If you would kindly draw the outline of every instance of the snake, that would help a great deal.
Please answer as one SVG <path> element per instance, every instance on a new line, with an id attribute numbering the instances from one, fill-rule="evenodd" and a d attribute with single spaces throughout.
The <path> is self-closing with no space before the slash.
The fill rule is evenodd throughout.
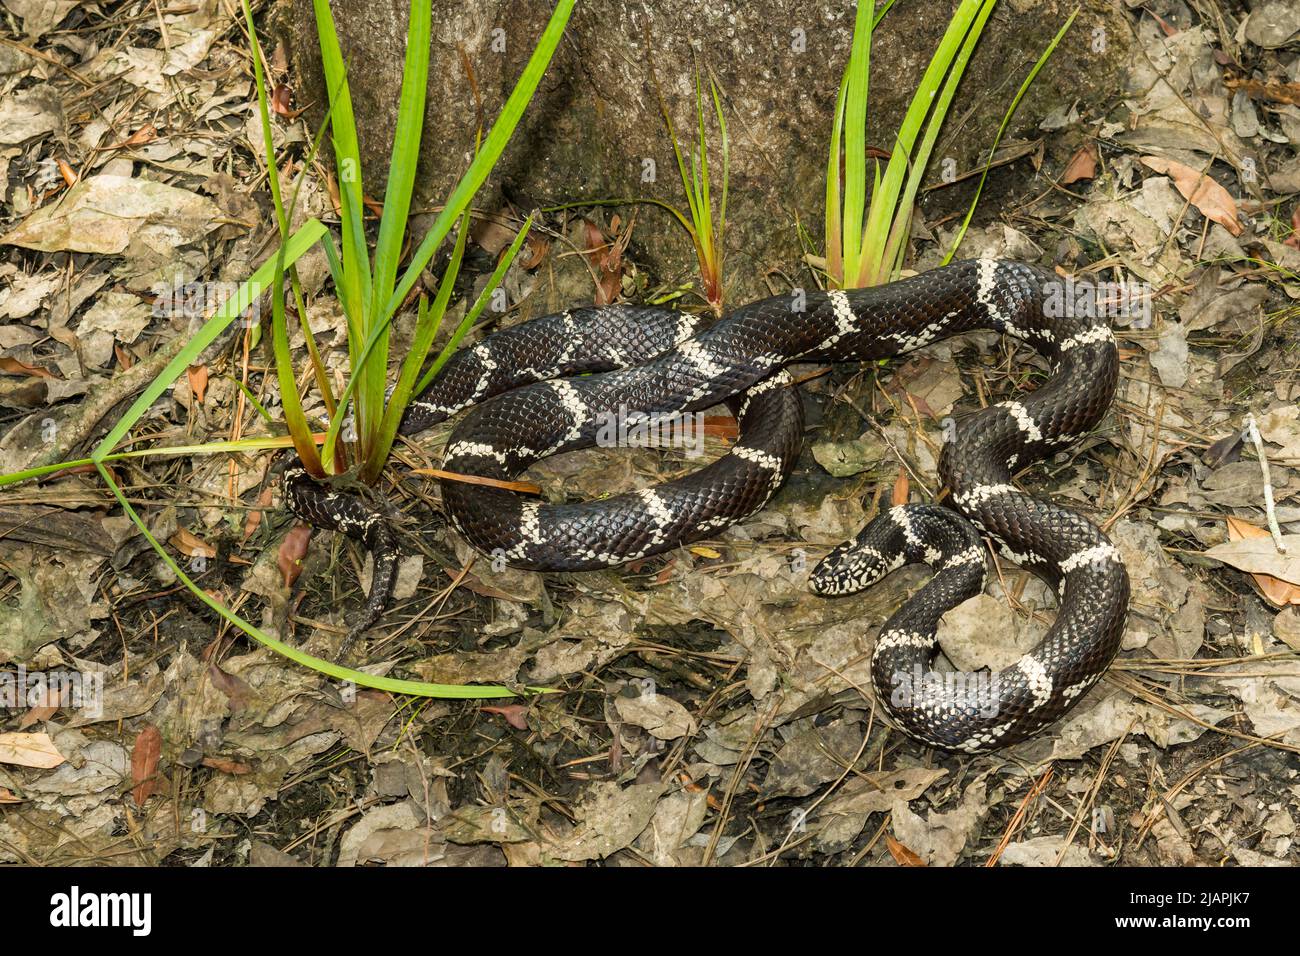
<path id="1" fill-rule="evenodd" d="M 803 444 L 803 405 L 788 368 L 793 362 L 869 362 L 901 356 L 960 333 L 988 329 L 1022 341 L 1045 359 L 1051 371 L 1038 386 L 950 421 L 936 467 L 946 494 L 941 504 L 900 504 L 874 516 L 855 538 L 831 550 L 809 573 L 809 589 L 828 598 L 860 592 L 906 564 L 927 564 L 935 573 L 880 627 L 869 663 L 873 692 L 889 723 L 921 744 L 959 753 L 982 754 L 1028 739 L 1062 717 L 1100 680 L 1121 646 L 1129 600 L 1129 580 L 1121 554 L 1096 525 L 1070 508 L 1019 487 L 1013 476 L 1038 461 L 1072 446 L 1099 426 L 1112 403 L 1118 379 L 1119 353 L 1104 309 L 1060 308 L 1062 276 L 1034 264 L 989 256 L 955 262 L 872 288 L 793 290 L 738 307 L 712 322 L 672 308 L 630 305 L 575 308 L 519 323 L 458 351 L 407 408 L 399 431 L 412 435 L 462 412 L 448 437 L 443 464 L 442 501 L 452 527 L 478 552 L 520 569 L 579 572 L 616 567 L 714 535 L 763 509 L 793 469 Z M 719 458 L 697 470 L 640 490 L 582 501 L 547 502 L 509 487 L 529 466 L 547 457 L 600 444 L 601 426 L 613 416 L 638 424 L 698 412 L 724 403 L 737 419 L 736 439 Z M 1055 619 L 1037 645 L 1000 670 L 954 671 L 941 663 L 937 629 L 944 613 L 984 590 L 990 555 L 988 541 L 1010 561 L 1045 579 L 1058 599 Z M 356 632 L 378 620 L 391 592 L 398 551 L 386 516 L 352 494 L 332 489 L 294 466 L 283 474 L 283 496 L 293 513 L 319 527 L 342 531 L 375 554 L 371 591 Z"/>

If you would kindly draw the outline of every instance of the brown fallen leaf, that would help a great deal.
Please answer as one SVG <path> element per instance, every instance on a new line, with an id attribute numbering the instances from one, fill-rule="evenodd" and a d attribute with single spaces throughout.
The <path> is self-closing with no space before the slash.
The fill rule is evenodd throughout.
<path id="1" fill-rule="evenodd" d="M 676 557 L 670 557 L 664 567 L 658 572 L 653 580 L 653 584 L 660 585 L 667 583 L 672 577 L 677 561 Z"/>
<path id="2" fill-rule="evenodd" d="M 690 793 L 695 793 L 706 792 L 706 802 L 711 809 L 718 810 L 722 810 L 722 804 L 720 800 L 712 794 L 710 789 L 706 787 L 694 782 L 690 775 L 684 772 L 679 772 L 678 777 L 683 785 L 683 790 Z"/>
<path id="3" fill-rule="evenodd" d="M 611 232 L 616 238 L 609 240 L 597 225 L 588 220 L 584 220 L 587 235 L 585 255 L 597 276 L 597 290 L 593 300 L 596 305 L 606 305 L 613 301 L 620 292 L 624 266 L 623 255 L 632 233 L 631 222 L 623 233 L 619 234 L 620 221 L 616 216 L 611 222 Z"/>
<path id="4" fill-rule="evenodd" d="M 470 572 L 465 567 L 458 571 L 454 571 L 450 569 L 444 569 L 446 575 L 452 579 L 454 583 L 464 587 L 471 592 L 480 596 L 509 601 L 518 600 L 518 596 L 492 586 L 486 583 L 478 576 Z"/>
<path id="5" fill-rule="evenodd" d="M 516 729 L 527 730 L 528 726 L 526 718 L 528 711 L 527 705 L 519 704 L 511 704 L 507 705 L 487 705 L 480 708 L 481 713 L 496 714 L 504 717 L 508 724 Z"/>
<path id="6" fill-rule="evenodd" d="M 1252 573 L 1251 576 L 1263 595 L 1275 606 L 1282 607 L 1293 604 L 1300 605 L 1300 587 L 1269 575 L 1261 573 Z M 1229 542 L 1255 538 L 1271 538 L 1270 533 L 1266 529 L 1258 527 L 1229 515 L 1226 520 Z"/>
<path id="7" fill-rule="evenodd" d="M 530 233 L 525 243 L 527 250 L 527 258 L 522 261 L 522 269 L 530 271 L 540 265 L 549 250 L 550 245 L 549 241 L 541 237 L 537 237 Z"/>
<path id="8" fill-rule="evenodd" d="M 302 561 L 306 554 L 312 531 L 312 527 L 304 522 L 299 522 L 287 533 L 280 546 L 277 556 L 277 565 L 281 573 L 283 582 L 286 587 L 292 586 L 303 569 Z"/>
<path id="9" fill-rule="evenodd" d="M 257 506 L 248 510 L 240 542 L 246 543 L 258 529 L 263 520 L 265 511 L 272 507 L 274 490 L 268 486 L 263 488 L 257 499 Z"/>
<path id="10" fill-rule="evenodd" d="M 133 785 L 131 798 L 137 807 L 142 807 L 148 798 L 161 790 L 161 782 L 157 772 L 161 754 L 162 738 L 159 729 L 151 723 L 147 723 L 136 737 L 131 756 L 131 768 Z"/>
<path id="11" fill-rule="evenodd" d="M 22 802 L 21 799 L 6 788 L 0 787 L 0 804 L 13 804 Z"/>
<path id="12" fill-rule="evenodd" d="M 1300 248 L 1300 204 L 1297 204 L 1293 211 L 1291 218 L 1291 227 L 1293 231 L 1291 235 L 1282 244 L 1296 248 Z"/>
<path id="13" fill-rule="evenodd" d="M 179 528 L 168 540 L 175 548 L 187 557 L 215 558 L 217 554 L 216 547 L 208 543 L 184 528 Z"/>
<path id="14" fill-rule="evenodd" d="M 30 708 L 19 721 L 18 730 L 25 730 L 36 723 L 50 719 L 67 701 L 63 697 L 71 698 L 71 688 L 62 688 L 62 694 L 52 694 L 52 688 L 46 686 L 40 695 L 39 703 L 29 700 Z"/>
<path id="15" fill-rule="evenodd" d="M 1250 79 L 1228 78 L 1224 83 L 1229 89 L 1242 90 L 1252 99 L 1284 103 L 1300 106 L 1300 83 L 1288 83 L 1273 81 L 1264 82 Z"/>
<path id="16" fill-rule="evenodd" d="M 331 173 L 327 171 L 325 175 L 325 181 L 326 187 L 334 213 L 337 215 L 341 213 L 341 198 L 337 182 Z"/>
<path id="17" fill-rule="evenodd" d="M 228 698 L 232 712 L 244 709 L 253 695 L 252 688 L 241 678 L 224 671 L 214 663 L 209 663 L 207 674 L 209 679 L 215 688 Z"/>
<path id="18" fill-rule="evenodd" d="M 1068 185 L 1078 181 L 1094 179 L 1097 171 L 1099 155 L 1095 142 L 1089 142 L 1078 149 L 1071 158 L 1058 181 L 1060 185 Z"/>
<path id="19" fill-rule="evenodd" d="M 197 403 L 201 405 L 204 399 L 208 382 L 208 371 L 206 365 L 194 365 L 187 368 L 187 376 L 191 391 Z"/>
<path id="20" fill-rule="evenodd" d="M 26 375 L 53 379 L 57 377 L 50 371 L 42 367 L 29 365 L 11 357 L 0 357 L 0 371 L 9 372 L 15 374 Z"/>
<path id="21" fill-rule="evenodd" d="M 906 470 L 900 466 L 891 494 L 891 506 L 900 506 L 908 503 L 910 492 L 910 484 Z"/>
<path id="22" fill-rule="evenodd" d="M 508 225 L 492 219 L 485 219 L 475 222 L 471 228 L 470 236 L 473 242 L 490 255 L 497 256 L 516 238 L 518 230 Z"/>
<path id="23" fill-rule="evenodd" d="M 283 83 L 279 83 L 273 88 L 270 100 L 271 109 L 277 114 L 294 120 L 303 113 L 303 109 L 292 109 L 293 92 L 291 87 Z"/>
<path id="24" fill-rule="evenodd" d="M 148 123 L 119 143 L 112 144 L 104 149 L 109 150 L 136 147 L 146 145 L 158 138 L 158 130 L 152 123 Z"/>
<path id="25" fill-rule="evenodd" d="M 900 866 L 917 867 L 925 867 L 926 863 L 920 856 L 890 835 L 885 834 L 888 851 Z"/>
<path id="26" fill-rule="evenodd" d="M 45 733 L 0 733 L 0 764 L 6 764 L 43 769 L 54 768 L 65 762 L 65 758 L 56 749 L 49 735 Z"/>
<path id="27" fill-rule="evenodd" d="M 75 171 L 66 161 L 60 158 L 57 162 L 58 169 L 67 186 L 71 187 L 75 185 L 79 178 L 78 174 Z"/>
<path id="28" fill-rule="evenodd" d="M 1236 202 L 1226 189 L 1208 175 L 1176 161 L 1156 156 L 1143 156 L 1141 162 L 1155 171 L 1168 175 L 1180 193 L 1207 218 L 1223 226 L 1235 237 L 1243 233 L 1243 227 L 1238 217 L 1238 210 Z"/>
<path id="29" fill-rule="evenodd" d="M 212 757 L 204 757 L 201 761 L 202 766 L 233 775 L 244 775 L 252 772 L 252 767 L 248 764 L 226 758 Z"/>

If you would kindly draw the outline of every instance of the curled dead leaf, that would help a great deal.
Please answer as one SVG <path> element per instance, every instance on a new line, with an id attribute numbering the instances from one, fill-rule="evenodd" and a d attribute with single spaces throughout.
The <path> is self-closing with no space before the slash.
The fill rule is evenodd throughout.
<path id="1" fill-rule="evenodd" d="M 494 714 L 504 717 L 509 725 L 520 730 L 528 730 L 527 718 L 528 706 L 521 704 L 510 704 L 506 705 L 488 705 L 480 708 L 481 713 Z"/>
<path id="2" fill-rule="evenodd" d="M 1060 185 L 1069 185 L 1075 182 L 1094 179 L 1098 168 L 1099 155 L 1095 142 L 1089 142 L 1078 149 L 1067 164 L 1059 180 Z"/>
<path id="3" fill-rule="evenodd" d="M 133 785 L 131 798 L 137 807 L 142 807 L 149 796 L 161 790 L 161 782 L 157 773 L 161 753 L 162 737 L 158 728 L 149 722 L 137 735 L 131 755 L 131 769 Z"/>
<path id="4" fill-rule="evenodd" d="M 302 561 L 306 554 L 311 535 L 311 526 L 305 523 L 298 523 L 287 533 L 280 546 L 277 556 L 277 564 L 286 587 L 292 586 L 302 571 Z"/>
<path id="5" fill-rule="evenodd" d="M 1251 577 L 1267 600 L 1276 606 L 1300 605 L 1300 586 L 1263 573 L 1252 573 Z M 1270 533 L 1266 530 L 1229 515 L 1226 520 L 1229 542 L 1235 542 L 1250 539 L 1271 538 Z"/>
<path id="6" fill-rule="evenodd" d="M 208 676 L 213 686 L 228 698 L 232 710 L 240 710 L 247 706 L 248 702 L 253 695 L 252 688 L 241 678 L 225 671 L 215 664 L 208 664 Z"/>
<path id="7" fill-rule="evenodd" d="M 903 844 L 888 834 L 885 834 L 888 851 L 900 866 L 917 867 L 923 867 L 927 865 L 920 856 Z"/>
<path id="8" fill-rule="evenodd" d="M 904 467 L 900 466 L 896 479 L 891 492 L 891 506 L 898 506 L 907 504 L 910 494 L 910 485 L 908 476 Z"/>
<path id="9" fill-rule="evenodd" d="M 208 382 L 208 371 L 206 365 L 192 365 L 187 368 L 187 376 L 191 391 L 197 403 L 201 405 L 204 399 Z"/>
<path id="10" fill-rule="evenodd" d="M 184 555 L 193 558 L 200 557 L 209 559 L 217 557 L 217 548 L 184 528 L 180 528 L 169 538 L 169 543 Z"/>
<path id="11" fill-rule="evenodd" d="M 1244 231 L 1238 216 L 1237 203 L 1225 188 L 1205 173 L 1170 159 L 1154 156 L 1143 156 L 1141 162 L 1149 168 L 1169 176 L 1179 193 L 1209 219 L 1221 225 L 1234 236 L 1238 236 Z"/>

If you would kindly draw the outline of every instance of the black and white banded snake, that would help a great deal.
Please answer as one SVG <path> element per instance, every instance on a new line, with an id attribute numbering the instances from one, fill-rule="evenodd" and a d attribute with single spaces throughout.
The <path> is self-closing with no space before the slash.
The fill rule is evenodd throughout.
<path id="1" fill-rule="evenodd" d="M 928 563 L 937 573 L 881 627 L 870 667 L 878 701 L 896 726 L 922 743 L 968 753 L 983 753 L 1026 739 L 1062 715 L 1098 681 L 1120 648 L 1130 584 L 1118 552 L 1095 526 L 1075 512 L 1013 486 L 1011 473 L 1078 440 L 1099 423 L 1114 397 L 1119 356 L 1107 321 L 1092 314 L 1062 314 L 1046 305 L 1051 283 L 1064 281 L 1028 263 L 986 258 L 956 263 L 876 288 L 776 296 L 738 308 L 706 328 L 692 315 L 660 308 L 617 306 L 568 310 L 505 329 L 456 354 L 408 409 L 401 432 L 416 433 L 468 407 L 448 440 L 444 470 L 509 482 L 542 457 L 595 445 L 597 418 L 629 409 L 648 415 L 698 411 L 726 401 L 738 419 L 738 437 L 728 452 L 702 469 L 658 486 L 587 502 L 549 505 L 498 486 L 443 481 L 443 503 L 453 525 L 477 550 L 521 569 L 568 571 L 609 568 L 710 536 L 760 510 L 791 471 L 802 443 L 802 406 L 784 366 L 792 362 L 867 361 L 900 355 L 961 332 L 988 328 L 1022 339 L 1050 361 L 1052 373 L 1038 389 L 961 418 L 937 466 L 952 508 L 906 504 L 883 513 L 812 569 L 810 587 L 829 596 L 861 590 L 904 564 Z M 1040 645 L 997 673 L 941 673 L 933 667 L 941 614 L 984 589 L 986 552 L 979 532 L 989 535 L 1007 557 L 1050 581 L 1060 597 L 1056 618 Z M 391 591 L 398 550 L 386 519 L 353 496 L 331 492 L 294 467 L 284 477 L 285 500 L 299 517 L 361 539 L 375 554 L 373 585 L 361 628 L 374 623 Z"/>

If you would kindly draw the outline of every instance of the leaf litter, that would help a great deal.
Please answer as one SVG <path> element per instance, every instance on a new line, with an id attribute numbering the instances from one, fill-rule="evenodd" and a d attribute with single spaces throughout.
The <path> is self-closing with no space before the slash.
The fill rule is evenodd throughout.
<path id="1" fill-rule="evenodd" d="M 926 575 L 907 568 L 863 595 L 831 602 L 807 593 L 807 569 L 894 497 L 931 498 L 945 417 L 1012 394 L 1046 369 L 1030 352 L 985 333 L 964 337 L 888 367 L 838 370 L 804 384 L 814 431 L 799 470 L 768 509 L 708 542 L 610 574 L 548 575 L 494 570 L 428 518 L 437 486 L 406 480 L 399 494 L 411 505 L 400 597 L 373 641 L 372 669 L 438 680 L 547 684 L 571 693 L 496 705 L 399 699 L 323 680 L 214 626 L 134 537 L 84 525 L 107 506 L 97 486 L 74 475 L 8 495 L 0 544 L 0 664 L 32 673 L 73 669 L 103 682 L 96 708 L 45 690 L 0 713 L 0 860 L 49 863 L 264 862 L 358 865 L 724 864 L 1053 865 L 1294 862 L 1300 739 L 1300 571 L 1300 436 L 1294 200 L 1300 113 L 1276 92 L 1295 88 L 1295 5 L 1258 3 L 1235 35 L 1210 22 L 1179 29 L 1134 15 L 1130 66 L 1116 111 L 1081 104 L 1052 117 L 1043 169 L 1078 198 L 1026 186 L 1003 195 L 1004 219 L 971 229 L 962 252 L 1052 258 L 1099 281 L 1135 276 L 1153 293 L 1147 315 L 1115 320 L 1124 364 L 1116 409 L 1097 432 L 1019 479 L 1078 507 L 1106 527 L 1129 567 L 1135 591 L 1121 662 L 1062 722 L 1041 738 L 974 760 L 925 751 L 886 726 L 871 695 L 868 663 L 876 629 Z M 66 399 L 105 394 L 192 319 L 156 303 L 156 289 L 200 279 L 238 280 L 261 260 L 274 237 L 259 164 L 255 102 L 227 6 L 206 0 L 174 13 L 122 23 L 58 0 L 5 0 L 29 44 L 65 62 L 73 48 L 42 39 L 64 26 L 121 31 L 120 41 L 84 47 L 70 76 L 5 45 L 0 103 L 0 388 L 31 420 L 2 440 L 6 471 L 42 460 L 62 439 L 41 424 L 92 432 L 96 423 L 67 418 Z M 353 548 L 319 534 L 306 552 L 266 507 L 264 462 L 151 460 L 120 471 L 154 529 L 182 546 L 207 588 L 318 654 L 337 646 L 367 574 Z M 577 252 L 621 226 L 596 209 L 547 222 L 532 261 L 506 277 L 516 320 L 601 295 L 657 291 L 629 246 L 599 289 Z M 944 618 L 944 667 L 1002 666 L 1032 645 L 1050 623 L 1055 597 L 1036 579 L 1000 561 L 989 590 Z M 225 437 L 246 407 L 236 379 L 273 403 L 277 383 L 247 373 L 238 335 L 211 351 L 202 389 L 178 385 L 144 420 L 163 444 Z M 530 475 L 554 501 L 580 487 L 613 493 L 683 474 L 701 463 L 677 452 L 619 449 L 547 461 Z M 322 259 L 300 268 L 330 369 L 347 360 Z M 1239 438 L 1247 412 L 1255 414 L 1268 456 L 1286 554 L 1267 536 L 1259 460 Z M 291 105 L 293 77 L 277 75 L 276 148 L 295 157 L 312 135 Z M 328 187 L 311 178 L 298 215 L 332 214 Z M 934 221 L 917 268 L 933 267 L 952 226 Z M 93 84 L 115 91 L 96 113 L 67 106 Z M 499 224 L 475 234 L 486 256 L 510 240 Z M 160 122 L 183 94 L 195 129 Z M 244 415 L 242 435 L 266 433 L 257 417 Z M 100 545 L 78 552 L 55 542 L 81 538 Z M 726 447 L 715 434 L 704 460 Z"/>

